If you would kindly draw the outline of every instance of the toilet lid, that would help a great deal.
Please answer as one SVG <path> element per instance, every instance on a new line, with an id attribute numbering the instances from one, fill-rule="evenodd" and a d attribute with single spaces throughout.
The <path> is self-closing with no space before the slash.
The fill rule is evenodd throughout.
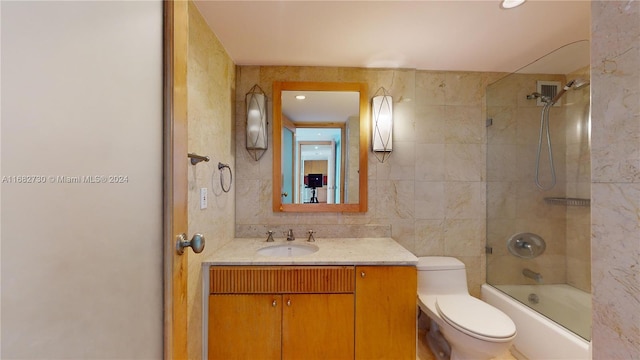
<path id="1" fill-rule="evenodd" d="M 454 327 L 463 332 L 475 337 L 484 337 L 498 339 L 506 339 L 514 336 L 516 332 L 516 328 L 513 322 L 506 314 L 494 307 L 478 299 L 468 295 L 445 295 L 437 297 L 436 306 L 438 312 L 445 321 Z"/>

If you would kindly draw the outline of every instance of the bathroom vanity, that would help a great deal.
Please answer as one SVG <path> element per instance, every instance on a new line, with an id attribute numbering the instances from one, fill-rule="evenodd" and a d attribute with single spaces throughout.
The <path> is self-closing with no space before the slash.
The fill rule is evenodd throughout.
<path id="1" fill-rule="evenodd" d="M 303 240 L 267 242 L 262 239 L 234 239 L 203 264 L 203 310 L 205 322 L 203 330 L 203 358 L 212 359 L 244 358 L 251 359 L 368 359 L 376 358 L 415 359 L 416 343 L 416 305 L 417 283 L 415 266 L 417 258 L 390 238 L 360 238 L 356 239 L 319 239 L 314 243 L 308 243 Z M 306 249 L 298 255 L 288 256 L 289 247 Z"/>

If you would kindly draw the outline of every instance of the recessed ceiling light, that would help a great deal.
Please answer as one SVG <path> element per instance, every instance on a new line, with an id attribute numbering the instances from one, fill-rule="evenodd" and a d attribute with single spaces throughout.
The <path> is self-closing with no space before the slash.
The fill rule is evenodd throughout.
<path id="1" fill-rule="evenodd" d="M 523 4 L 526 0 L 503 0 L 501 6 L 504 9 L 511 9 L 519 6 Z"/>
<path id="2" fill-rule="evenodd" d="M 304 95 L 297 95 L 294 97 L 298 100 L 303 100 L 307 97 Z"/>

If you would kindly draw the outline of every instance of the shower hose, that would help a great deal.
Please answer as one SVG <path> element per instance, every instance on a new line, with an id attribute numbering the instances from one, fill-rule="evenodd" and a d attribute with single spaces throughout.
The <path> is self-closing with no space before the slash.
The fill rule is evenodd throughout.
<path id="1" fill-rule="evenodd" d="M 536 159 L 535 176 L 535 183 L 538 188 L 542 190 L 550 190 L 556 185 L 556 177 L 553 156 L 549 124 L 549 114 L 551 106 L 553 106 L 553 102 L 550 101 L 545 103 L 544 107 L 541 114 L 539 137 Z M 548 148 L 549 165 L 551 174 L 551 183 L 547 186 L 542 185 L 540 181 L 540 157 L 542 146 L 543 136 L 546 132 L 547 149 Z"/>

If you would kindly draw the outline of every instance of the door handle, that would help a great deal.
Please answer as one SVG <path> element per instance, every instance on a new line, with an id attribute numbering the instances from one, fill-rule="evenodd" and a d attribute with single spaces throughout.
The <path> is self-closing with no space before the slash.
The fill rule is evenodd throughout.
<path id="1" fill-rule="evenodd" d="M 191 247 L 194 253 L 201 253 L 205 246 L 205 239 L 203 235 L 198 233 L 195 234 L 190 241 L 186 241 L 186 234 L 183 233 L 177 236 L 176 241 L 176 250 L 179 255 L 183 255 L 185 247 Z"/>
<path id="2" fill-rule="evenodd" d="M 282 193 L 281 194 L 282 197 L 287 197 L 288 195 L 288 193 L 286 192 L 284 192 Z"/>

